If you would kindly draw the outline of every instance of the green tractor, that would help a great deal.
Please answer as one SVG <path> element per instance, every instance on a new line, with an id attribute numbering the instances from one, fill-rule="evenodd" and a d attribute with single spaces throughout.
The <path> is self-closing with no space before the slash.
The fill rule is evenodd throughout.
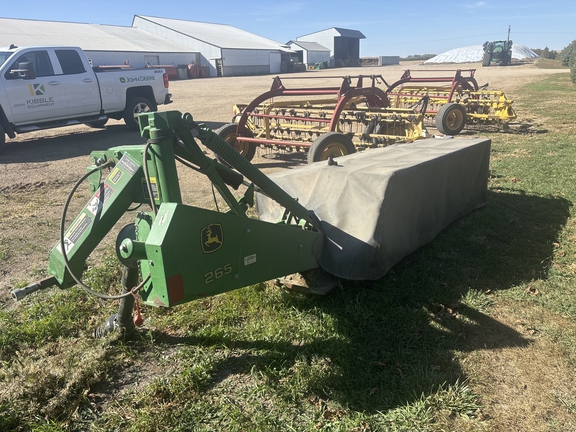
<path id="1" fill-rule="evenodd" d="M 482 66 L 489 66 L 493 63 L 498 63 L 503 66 L 509 65 L 511 63 L 512 55 L 512 48 L 513 42 L 510 40 L 503 41 L 489 41 L 485 42 L 483 46 L 484 52 Z"/>

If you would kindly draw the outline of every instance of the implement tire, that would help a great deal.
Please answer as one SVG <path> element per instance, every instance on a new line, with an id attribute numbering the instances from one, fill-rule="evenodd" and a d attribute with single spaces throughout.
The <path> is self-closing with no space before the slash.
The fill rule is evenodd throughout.
<path id="1" fill-rule="evenodd" d="M 347 136 L 341 133 L 335 132 L 328 132 L 321 135 L 313 142 L 308 151 L 307 160 L 310 163 L 327 160 L 330 157 L 335 158 L 357 152 L 356 149 L 351 139 Z"/>
<path id="2" fill-rule="evenodd" d="M 236 141 L 237 129 L 238 124 L 234 123 L 230 123 L 223 126 L 214 132 L 219 136 L 231 146 L 246 159 L 251 162 L 255 154 L 256 149 L 256 145 L 254 143 L 250 143 L 242 142 L 240 143 Z M 217 155 L 215 155 L 218 161 L 223 164 L 228 165 L 225 161 L 221 160 L 221 158 Z"/>
<path id="3" fill-rule="evenodd" d="M 466 110 L 462 105 L 455 103 L 449 103 L 442 106 L 438 111 L 435 122 L 436 127 L 441 134 L 448 135 L 455 135 L 459 134 L 466 124 L 466 119 L 467 115 Z"/>

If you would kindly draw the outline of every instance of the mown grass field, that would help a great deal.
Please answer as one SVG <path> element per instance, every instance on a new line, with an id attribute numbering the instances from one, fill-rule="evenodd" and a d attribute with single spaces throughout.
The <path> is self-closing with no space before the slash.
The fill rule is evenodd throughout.
<path id="1" fill-rule="evenodd" d="M 406 258 L 381 280 L 365 283 L 347 282 L 324 297 L 310 296 L 263 284 L 166 310 L 144 309 L 146 326 L 134 341 L 93 340 L 91 331 L 116 309 L 116 305 L 97 300 L 78 289 L 45 291 L 0 312 L 0 430 L 33 431 L 435 431 L 576 431 L 576 213 L 573 204 L 576 200 L 576 88 L 565 74 L 557 74 L 520 89 L 514 103 L 520 119 L 532 119 L 538 126 L 525 133 L 479 133 L 492 139 L 491 167 L 487 206 L 453 223 L 432 242 Z M 120 270 L 113 255 L 88 271 L 86 283 L 109 293 L 118 293 Z"/>

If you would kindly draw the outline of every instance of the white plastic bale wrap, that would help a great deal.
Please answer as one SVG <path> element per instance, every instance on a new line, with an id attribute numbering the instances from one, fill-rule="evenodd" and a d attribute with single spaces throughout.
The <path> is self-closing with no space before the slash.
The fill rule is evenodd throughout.
<path id="1" fill-rule="evenodd" d="M 270 178 L 308 209 L 313 211 L 321 221 L 321 230 L 324 234 L 313 252 L 322 268 L 333 275 L 347 279 L 363 280 L 381 278 L 387 271 L 404 257 L 430 241 L 453 221 L 485 204 L 489 166 L 490 139 L 430 139 L 378 149 L 373 149 L 336 159 L 338 166 L 330 166 L 325 162 L 319 162 L 292 170 L 286 170 L 271 174 Z M 282 216 L 283 208 L 267 197 L 257 193 L 257 205 L 261 220 L 275 222 Z"/>

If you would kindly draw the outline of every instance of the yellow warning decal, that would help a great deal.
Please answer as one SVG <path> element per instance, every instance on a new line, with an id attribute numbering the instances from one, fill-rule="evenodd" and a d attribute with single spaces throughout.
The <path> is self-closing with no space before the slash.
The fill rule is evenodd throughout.
<path id="1" fill-rule="evenodd" d="M 122 177 L 124 173 L 117 167 L 115 167 L 111 172 L 109 176 L 108 177 L 108 181 L 111 183 L 116 185 L 118 182 Z"/>
<path id="2" fill-rule="evenodd" d="M 157 179 L 154 177 L 150 177 L 149 179 L 152 192 L 154 200 L 158 200 L 159 198 L 159 193 L 157 183 Z M 146 199 L 150 199 L 150 195 L 147 184 L 146 180 L 143 176 L 142 180 L 142 184 L 144 192 L 144 195 Z"/>

